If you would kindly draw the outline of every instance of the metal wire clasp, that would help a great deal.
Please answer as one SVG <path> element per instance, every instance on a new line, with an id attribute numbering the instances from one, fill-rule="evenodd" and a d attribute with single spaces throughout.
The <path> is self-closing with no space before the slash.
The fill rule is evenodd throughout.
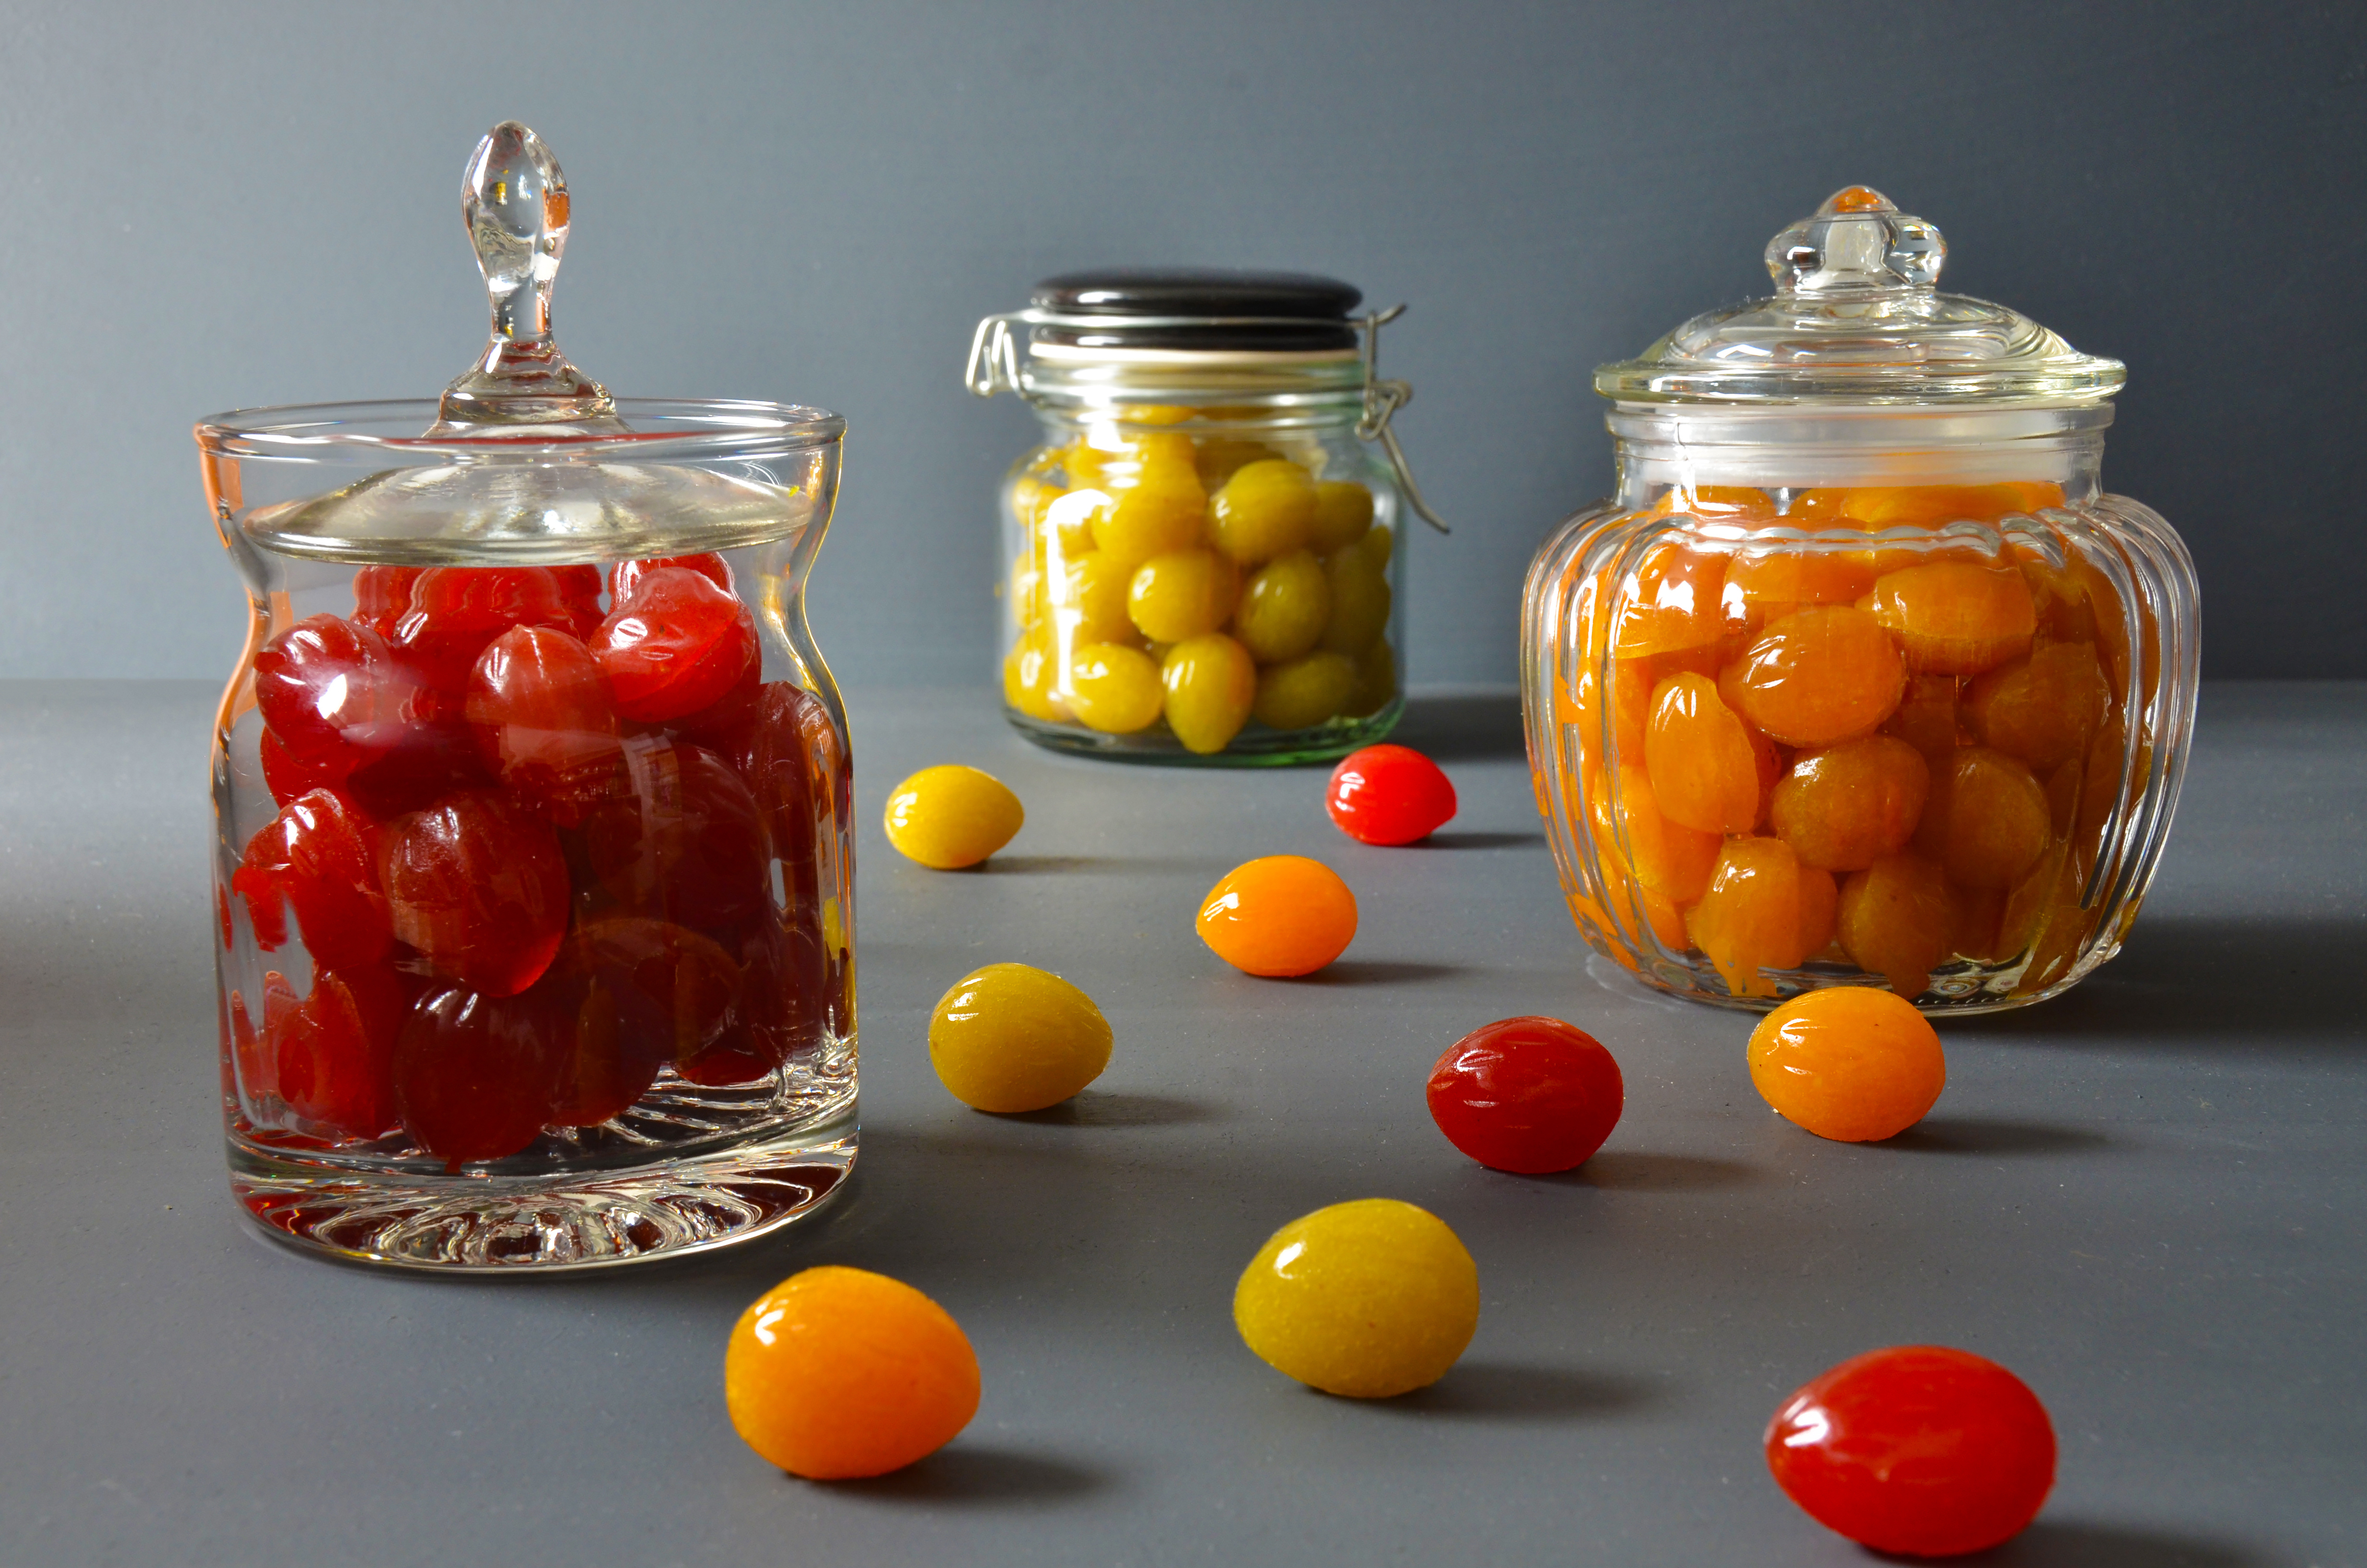
<path id="1" fill-rule="evenodd" d="M 1379 378 L 1377 371 L 1377 350 L 1380 327 L 1402 314 L 1407 308 L 1403 303 L 1369 313 L 1356 321 L 1363 334 L 1365 407 L 1354 432 L 1361 440 L 1380 442 L 1408 503 L 1417 515 L 1442 535 L 1451 535 L 1451 528 L 1437 516 L 1422 495 L 1390 424 L 1394 414 L 1412 401 L 1412 388 L 1405 381 Z"/>
<path id="2" fill-rule="evenodd" d="M 1025 318 L 1027 312 L 986 316 L 977 324 L 965 372 L 965 383 L 971 394 L 989 399 L 1000 391 L 1021 392 L 1016 345 L 1011 323 Z"/>

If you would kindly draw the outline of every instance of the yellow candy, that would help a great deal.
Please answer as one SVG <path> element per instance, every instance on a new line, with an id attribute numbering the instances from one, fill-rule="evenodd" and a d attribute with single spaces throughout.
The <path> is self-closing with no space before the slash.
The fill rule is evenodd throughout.
<path id="1" fill-rule="evenodd" d="M 1146 653 L 1130 647 L 1104 642 L 1078 647 L 1070 662 L 1065 691 L 1075 719 L 1091 728 L 1108 733 L 1131 733 L 1146 728 L 1159 719 L 1163 691 L 1159 667 Z"/>
<path id="2" fill-rule="evenodd" d="M 1232 612 L 1239 592 L 1239 571 L 1229 558 L 1209 550 L 1194 550 L 1153 557 L 1136 569 L 1128 589 L 1127 611 L 1135 627 L 1155 642 L 1175 643 L 1217 631 Z"/>
<path id="3" fill-rule="evenodd" d="M 906 778 L 889 795 L 885 813 L 886 833 L 892 846 L 908 858 L 936 869 L 956 869 L 979 864 L 1008 843 L 1024 824 L 1024 807 L 1015 794 L 993 776 L 963 765 L 942 765 L 923 769 Z"/>
<path id="4" fill-rule="evenodd" d="M 1112 499 L 1106 492 L 1088 488 L 1059 494 L 1046 506 L 1038 530 L 1039 540 L 1058 543 L 1062 559 L 1072 559 L 1098 549 L 1093 530 L 1093 518 L 1109 506 Z"/>
<path id="5" fill-rule="evenodd" d="M 1304 547 L 1312 532 L 1316 508 L 1316 487 L 1304 470 L 1285 460 L 1273 459 L 1249 462 L 1231 474 L 1212 500 L 1209 516 L 1215 543 L 1243 566 L 1253 565 Z"/>
<path id="6" fill-rule="evenodd" d="M 1385 568 L 1393 552 L 1393 535 L 1389 527 L 1376 525 L 1359 542 L 1359 547 L 1371 554 L 1376 564 Z"/>
<path id="7" fill-rule="evenodd" d="M 1356 680 L 1342 710 L 1349 717 L 1365 718 L 1378 712 L 1398 694 L 1398 676 L 1393 650 L 1385 639 L 1377 641 L 1356 661 Z"/>
<path id="8" fill-rule="evenodd" d="M 1194 548 L 1201 542 L 1207 505 L 1206 494 L 1190 460 L 1145 461 L 1133 483 L 1121 487 L 1115 473 L 1104 483 L 1113 499 L 1093 516 L 1092 529 L 1098 549 L 1127 574 L 1151 557 Z"/>
<path id="9" fill-rule="evenodd" d="M 1371 647 L 1387 627 L 1393 598 L 1384 566 L 1369 550 L 1352 546 L 1333 552 L 1326 565 L 1331 611 L 1320 644 L 1331 651 L 1356 656 Z"/>
<path id="10" fill-rule="evenodd" d="M 1352 481 L 1322 481 L 1316 485 L 1316 506 L 1310 539 L 1314 550 L 1328 554 L 1364 537 L 1371 527 L 1374 514 L 1373 495 L 1364 484 Z"/>
<path id="11" fill-rule="evenodd" d="M 1006 657 L 1003 668 L 1003 693 L 1009 706 L 1032 718 L 1049 722 L 1066 722 L 1070 717 L 1067 702 L 1057 688 L 1059 665 L 1056 642 L 1048 629 L 1036 629 L 1024 634 Z"/>
<path id="12" fill-rule="evenodd" d="M 1117 559 L 1102 552 L 1090 552 L 1071 562 L 1048 583 L 1052 602 L 1061 612 L 1061 619 L 1070 626 L 1070 637 L 1073 643 L 1131 642 L 1136 632 L 1128 612 L 1129 573 Z"/>
<path id="13" fill-rule="evenodd" d="M 1165 692 L 1164 713 L 1170 727 L 1185 748 L 1202 756 L 1221 751 L 1247 722 L 1257 689 L 1257 672 L 1251 655 L 1237 641 L 1219 632 L 1179 642 L 1166 653 L 1161 673 Z"/>
<path id="14" fill-rule="evenodd" d="M 1386 1398 L 1427 1386 L 1444 1375 L 1467 1346 L 1476 1328 L 1480 1305 L 1476 1264 L 1449 1226 L 1422 1209 L 1394 1199 L 1370 1199 L 1327 1207 L 1285 1226 L 1268 1239 L 1240 1279 L 1234 1300 L 1234 1319 L 1245 1343 L 1259 1358 L 1291 1378 L 1331 1393 L 1359 1398 Z"/>
<path id="15" fill-rule="evenodd" d="M 1088 995 L 1060 977 L 1025 964 L 998 962 L 964 976 L 937 1002 L 927 1034 L 932 1062 L 944 1085 L 957 1098 L 980 1110 L 1009 1114 L 1042 1109 L 1069 1099 L 1091 1084 L 1108 1065 L 1112 1046 L 1111 1028 Z"/>
<path id="16" fill-rule="evenodd" d="M 1323 566 L 1311 552 L 1300 549 L 1277 558 L 1257 570 L 1243 587 L 1235 617 L 1235 634 L 1260 664 L 1273 664 L 1293 659 L 1317 646 L 1331 615 L 1331 590 Z"/>
<path id="17" fill-rule="evenodd" d="M 1251 714 L 1262 723 L 1277 730 L 1303 729 L 1319 723 L 1342 710 L 1357 685 L 1356 665 L 1342 654 L 1319 651 L 1261 670 Z"/>
<path id="18" fill-rule="evenodd" d="M 1279 454 L 1263 442 L 1223 437 L 1206 437 L 1198 442 L 1197 469 L 1204 483 L 1213 494 L 1240 468 L 1252 461 L 1272 459 Z"/>

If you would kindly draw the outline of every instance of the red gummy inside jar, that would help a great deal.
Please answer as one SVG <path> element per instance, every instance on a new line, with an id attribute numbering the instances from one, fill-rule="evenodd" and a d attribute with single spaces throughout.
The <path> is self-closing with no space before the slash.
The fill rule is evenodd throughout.
<path id="1" fill-rule="evenodd" d="M 551 1127 L 591 1127 L 628 1112 L 666 1069 L 691 1085 L 719 1085 L 762 1081 L 819 1037 L 837 969 L 823 951 L 817 840 L 823 813 L 849 807 L 844 747 L 823 705 L 787 683 L 764 683 L 753 617 L 728 590 L 732 574 L 720 557 L 702 555 L 594 568 L 366 568 L 356 574 L 354 616 L 314 615 L 273 637 L 254 662 L 264 778 L 281 812 L 250 839 L 230 885 L 258 948 L 276 954 L 300 937 L 315 975 L 305 992 L 273 971 L 256 1003 L 230 997 L 231 1067 L 252 1116 L 311 1136 L 368 1140 L 396 1131 L 450 1167 L 518 1153 Z M 604 618 L 598 595 L 610 582 L 623 597 Z M 239 933 L 224 903 L 224 942 Z"/>

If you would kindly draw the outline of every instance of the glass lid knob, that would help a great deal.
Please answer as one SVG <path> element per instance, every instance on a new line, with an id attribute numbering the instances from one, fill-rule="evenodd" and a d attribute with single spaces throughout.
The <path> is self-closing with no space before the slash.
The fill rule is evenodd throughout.
<path id="1" fill-rule="evenodd" d="M 608 392 L 571 365 L 551 336 L 550 298 L 570 226 L 571 204 L 563 174 L 548 147 L 530 129 L 513 120 L 498 124 L 478 143 L 464 170 L 462 213 L 491 302 L 491 335 L 482 357 L 446 389 L 432 436 L 447 437 L 503 426 L 534 426 L 538 435 L 563 434 L 559 426 L 594 434 L 618 429 Z"/>
<path id="2" fill-rule="evenodd" d="M 1936 225 L 1903 213 L 1877 190 L 1853 185 L 1829 197 L 1814 215 L 1784 230 L 1768 244 L 1764 260 L 1781 295 L 1886 294 L 1933 289 L 1946 256 L 1946 244 Z"/>

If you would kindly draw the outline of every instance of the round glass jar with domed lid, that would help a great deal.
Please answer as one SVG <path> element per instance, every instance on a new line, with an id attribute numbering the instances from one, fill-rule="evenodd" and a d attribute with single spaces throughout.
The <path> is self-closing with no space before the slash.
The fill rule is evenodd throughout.
<path id="1" fill-rule="evenodd" d="M 1767 245 L 1775 295 L 1693 318 L 1629 360 L 1596 371 L 1617 457 L 1617 494 L 1561 524 L 1534 561 L 1523 598 L 1523 708 L 1534 778 L 1572 915 L 1588 944 L 1651 985 L 1695 999 L 1757 1009 L 1824 985 L 1883 985 L 1934 1013 L 2013 1006 L 2059 993 L 2113 955 L 2127 934 L 2166 839 L 2187 756 L 2197 684 L 2197 591 L 2189 552 L 2161 517 L 2100 484 L 2103 436 L 2124 370 L 2005 307 L 1937 290 L 1946 247 L 1938 230 L 1865 187 L 1848 187 Z"/>
<path id="2" fill-rule="evenodd" d="M 424 1268 L 508 1271 L 607 1265 L 747 1240 L 810 1213 L 842 1188 L 856 1150 L 850 759 L 844 710 L 803 615 L 802 587 L 831 517 L 844 426 L 826 410 L 787 404 L 616 399 L 561 355 L 549 331 L 549 296 L 572 213 L 561 168 L 530 130 L 505 122 L 481 142 L 465 171 L 463 212 L 492 301 L 489 347 L 438 399 L 234 411 L 196 427 L 211 519 L 250 589 L 246 647 L 219 709 L 212 761 L 221 1087 L 233 1196 L 271 1235 L 349 1258 Z"/>

